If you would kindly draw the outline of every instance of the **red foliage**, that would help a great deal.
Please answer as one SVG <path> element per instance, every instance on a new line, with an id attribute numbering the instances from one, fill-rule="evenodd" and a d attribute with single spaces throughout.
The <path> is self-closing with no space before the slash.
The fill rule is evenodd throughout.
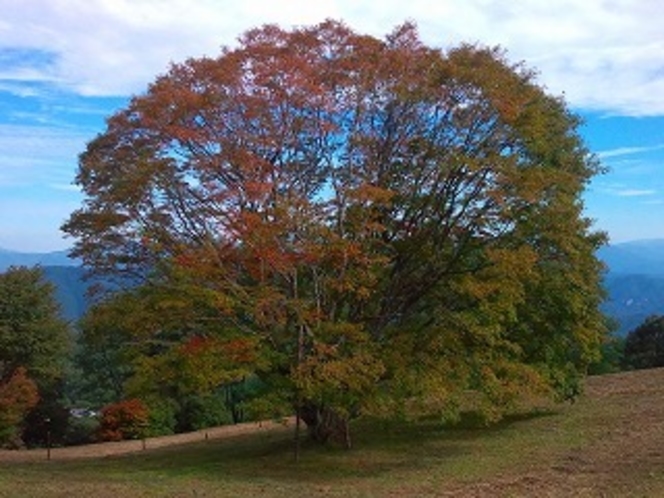
<path id="1" fill-rule="evenodd" d="M 100 426 L 98 432 L 98 438 L 103 441 L 117 441 L 129 439 L 136 439 L 140 437 L 148 423 L 149 412 L 147 406 L 139 399 L 134 398 L 118 402 L 107 406 L 102 409 L 101 414 Z"/>
<path id="2" fill-rule="evenodd" d="M 6 382 L 0 385 L 0 439 L 8 440 L 14 436 L 28 411 L 38 403 L 39 399 L 38 388 L 34 381 L 29 378 L 24 367 L 19 367 Z"/>
<path id="3" fill-rule="evenodd" d="M 4 411 L 16 407 L 22 407 L 28 409 L 36 405 L 39 400 L 39 397 L 36 385 L 27 375 L 25 367 L 18 367 L 8 381 L 0 386 L 0 410 Z"/>
<path id="4" fill-rule="evenodd" d="M 254 362 L 256 358 L 256 345 L 254 341 L 244 338 L 239 338 L 228 340 L 222 340 L 199 336 L 194 336 L 181 346 L 181 351 L 184 356 L 189 357 L 194 357 L 206 354 L 218 355 L 221 361 L 225 363 L 231 363 L 235 365 L 242 364 L 248 364 Z"/>
<path id="5" fill-rule="evenodd" d="M 256 357 L 256 347 L 253 341 L 242 339 L 234 339 L 236 340 L 227 341 L 223 346 L 224 353 L 236 363 L 251 363 L 255 361 Z"/>
<path id="6" fill-rule="evenodd" d="M 211 339 L 200 336 L 194 336 L 187 341 L 182 347 L 182 352 L 187 356 L 193 356 L 198 354 L 204 351 L 210 347 Z"/>

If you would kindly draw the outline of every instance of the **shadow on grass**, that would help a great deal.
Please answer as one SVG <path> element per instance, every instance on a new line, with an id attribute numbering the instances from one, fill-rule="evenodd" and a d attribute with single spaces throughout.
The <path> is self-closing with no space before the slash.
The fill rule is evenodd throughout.
<path id="1" fill-rule="evenodd" d="M 456 424 L 444 424 L 438 419 L 414 421 L 382 421 L 366 419 L 357 421 L 353 426 L 355 448 L 347 450 L 335 445 L 324 446 L 308 441 L 303 441 L 300 461 L 295 463 L 293 449 L 293 433 L 291 429 L 282 429 L 269 433 L 240 436 L 94 460 L 33 463 L 22 471 L 46 472 L 59 476 L 75 475 L 82 479 L 124 482 L 142 482 L 156 479 L 167 480 L 197 479 L 212 482 L 241 483 L 334 483 L 346 480 L 369 479 L 396 472 L 424 471 L 433 467 L 447 466 L 454 460 L 473 456 L 476 441 L 485 442 L 509 430 L 516 425 L 556 414 L 538 411 L 510 416 L 495 424 L 488 425 L 476 414 L 466 412 Z"/>
<path id="2" fill-rule="evenodd" d="M 462 412 L 459 421 L 444 423 L 443 426 L 447 431 L 483 431 L 500 430 L 511 426 L 518 423 L 541 419 L 559 414 L 559 411 L 548 408 L 546 409 L 536 409 L 510 414 L 495 422 L 490 422 L 482 413 L 475 411 Z"/>

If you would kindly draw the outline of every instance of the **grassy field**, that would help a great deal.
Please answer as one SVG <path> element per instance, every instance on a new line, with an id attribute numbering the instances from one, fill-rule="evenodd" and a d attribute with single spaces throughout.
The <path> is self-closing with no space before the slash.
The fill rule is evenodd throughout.
<path id="1" fill-rule="evenodd" d="M 305 445 L 300 463 L 293 462 L 291 429 L 286 427 L 154 449 L 121 456 L 71 459 L 54 458 L 47 462 L 44 454 L 30 461 L 0 457 L 0 497 L 232 497 L 243 496 L 278 497 L 414 497 L 443 496 L 478 497 L 635 497 L 664 496 L 664 369 L 589 378 L 584 396 L 573 405 L 562 405 L 550 411 L 515 416 L 492 428 L 444 427 L 432 421 L 413 424 L 361 424 L 355 427 L 355 447 L 352 451 Z"/>

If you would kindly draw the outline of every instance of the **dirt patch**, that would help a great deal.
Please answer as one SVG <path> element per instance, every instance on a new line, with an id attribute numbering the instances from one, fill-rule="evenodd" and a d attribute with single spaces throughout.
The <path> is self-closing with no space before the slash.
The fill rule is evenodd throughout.
<path id="1" fill-rule="evenodd" d="M 70 447 L 54 448 L 50 449 L 50 460 L 65 460 L 106 457 L 132 453 L 172 446 L 223 438 L 228 438 L 251 433 L 269 432 L 286 429 L 293 426 L 294 419 L 287 418 L 279 421 L 270 421 L 254 422 L 210 428 L 195 432 L 137 440 L 101 443 Z M 0 450 L 0 462 L 19 462 L 40 461 L 49 458 L 48 449 L 14 450 Z"/>

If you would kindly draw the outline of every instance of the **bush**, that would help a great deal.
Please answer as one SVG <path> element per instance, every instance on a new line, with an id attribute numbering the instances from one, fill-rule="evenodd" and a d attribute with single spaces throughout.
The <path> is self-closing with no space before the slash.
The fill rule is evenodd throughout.
<path id="1" fill-rule="evenodd" d="M 150 437 L 173 434 L 176 430 L 177 420 L 176 415 L 178 410 L 178 406 L 173 400 L 156 398 L 147 400 L 149 415 L 148 426 L 144 435 Z"/>
<path id="2" fill-rule="evenodd" d="M 149 411 L 146 405 L 140 400 L 135 398 L 108 405 L 102 409 L 98 434 L 98 438 L 103 441 L 117 441 L 129 439 L 138 439 L 145 436 L 149 423 Z"/>
<path id="3" fill-rule="evenodd" d="M 628 334 L 625 341 L 624 358 L 626 368 L 640 369 L 664 367 L 664 316 L 652 316 L 644 320 L 646 321 Z"/>
<path id="4" fill-rule="evenodd" d="M 37 406 L 28 413 L 25 418 L 25 426 L 22 437 L 27 447 L 44 447 L 48 445 L 57 446 L 63 444 L 70 420 L 69 410 L 64 407 L 58 400 L 50 398 L 42 398 Z"/>
<path id="5" fill-rule="evenodd" d="M 180 412 L 178 414 L 178 432 L 186 432 L 198 430 L 209 427 L 231 424 L 233 420 L 227 408 L 223 394 L 219 393 L 205 396 L 191 396 L 182 401 Z"/>
<path id="6" fill-rule="evenodd" d="M 97 436 L 99 432 L 100 425 L 99 418 L 92 416 L 83 416 L 79 417 L 72 417 L 66 431 L 63 443 L 68 446 L 89 444 L 95 442 Z"/>

